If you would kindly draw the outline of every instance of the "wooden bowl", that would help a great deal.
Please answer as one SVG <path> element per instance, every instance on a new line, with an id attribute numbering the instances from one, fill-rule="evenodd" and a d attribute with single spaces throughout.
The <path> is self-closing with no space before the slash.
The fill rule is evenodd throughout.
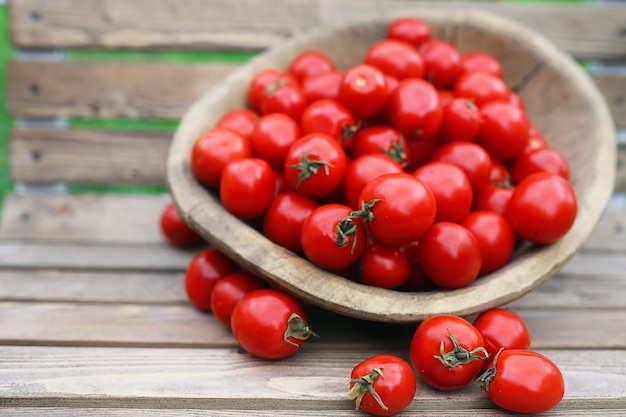
<path id="1" fill-rule="evenodd" d="M 524 99 L 532 124 L 544 133 L 551 146 L 562 152 L 570 162 L 572 182 L 579 201 L 578 217 L 570 232 L 558 242 L 545 246 L 531 246 L 518 253 L 506 266 L 462 289 L 411 293 L 380 289 L 353 282 L 319 268 L 291 252 L 271 242 L 259 232 L 226 211 L 215 194 L 209 191 L 196 180 L 190 168 L 190 151 L 197 137 L 227 111 L 246 106 L 245 93 L 248 82 L 260 70 L 272 67 L 284 69 L 297 53 L 306 49 L 318 49 L 328 54 L 342 70 L 362 60 L 366 49 L 375 41 L 384 37 L 387 25 L 393 18 L 409 14 L 394 14 L 321 29 L 294 38 L 282 45 L 261 54 L 229 75 L 218 85 L 208 91 L 191 106 L 182 119 L 172 143 L 167 163 L 168 185 L 173 199 L 185 220 L 211 244 L 224 252 L 240 264 L 301 300 L 334 312 L 362 319 L 384 322 L 416 322 L 437 314 L 470 315 L 511 301 L 534 289 L 552 276 L 578 252 L 597 224 L 611 195 L 615 179 L 616 145 L 612 120 L 605 102 L 588 75 L 570 58 L 537 33 L 505 18 L 479 11 L 432 11 L 412 9 L 410 14 L 430 22 L 434 37 L 448 39 L 463 52 L 475 50 L 492 53 L 502 63 L 505 81 Z"/>

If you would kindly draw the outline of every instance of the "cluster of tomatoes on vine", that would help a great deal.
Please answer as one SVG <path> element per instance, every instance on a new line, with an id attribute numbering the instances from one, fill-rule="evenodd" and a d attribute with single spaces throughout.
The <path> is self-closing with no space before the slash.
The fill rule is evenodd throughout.
<path id="1" fill-rule="evenodd" d="M 577 213 L 576 195 L 569 181 L 569 164 L 560 152 L 550 147 L 539 130 L 530 123 L 521 98 L 505 84 L 497 58 L 485 52 L 462 53 L 447 40 L 433 38 L 428 25 L 400 18 L 388 27 L 387 37 L 369 46 L 361 62 L 341 71 L 328 56 L 317 50 L 305 50 L 294 56 L 286 69 L 269 68 L 259 72 L 248 82 L 246 107 L 231 109 L 197 139 L 191 151 L 190 166 L 199 182 L 218 193 L 224 208 L 248 222 L 259 224 L 268 239 L 304 256 L 318 266 L 371 286 L 416 290 L 435 285 L 443 289 L 461 288 L 507 263 L 520 239 L 543 245 L 558 240 L 570 230 Z"/>

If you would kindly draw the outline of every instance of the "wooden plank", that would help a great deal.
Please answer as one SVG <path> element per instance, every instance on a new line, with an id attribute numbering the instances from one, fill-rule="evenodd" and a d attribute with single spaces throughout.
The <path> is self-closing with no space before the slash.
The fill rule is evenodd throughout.
<path id="1" fill-rule="evenodd" d="M 35 129 L 15 129 L 10 145 L 11 159 L 11 175 L 14 183 L 38 183 L 125 184 L 165 185 L 165 163 L 171 138 L 169 133 L 143 132 L 128 132 L 83 130 Z"/>
<path id="2" fill-rule="evenodd" d="M 80 346 L 191 346 L 202 347 L 223 345 L 236 346 L 236 342 L 226 327 L 209 315 L 197 311 L 189 305 L 117 304 L 89 304 L 66 302 L 0 302 L 0 344 L 39 345 L 46 344 Z M 623 330 L 623 324 L 626 319 L 626 309 L 598 309 L 584 310 L 554 310 L 550 309 L 518 310 L 531 331 L 534 348 L 626 349 L 626 334 Z M 355 347 L 374 344 L 381 350 L 390 349 L 394 343 L 409 344 L 415 325 L 389 325 L 360 321 L 312 308 L 309 321 L 320 338 L 309 341 L 312 346 L 336 347 L 340 345 Z M 372 334 L 378 334 L 379 340 L 373 341 Z M 582 331 L 586 337 L 579 337 Z"/>
<path id="3" fill-rule="evenodd" d="M 101 118 L 124 117 L 150 117 L 179 118 L 196 98 L 218 82 L 234 68 L 237 64 L 213 63 L 191 63 L 185 64 L 134 62 L 31 62 L 11 61 L 8 66 L 8 99 L 10 112 L 17 117 L 80 117 Z M 618 129 L 626 128 L 626 75 L 591 74 L 606 99 Z"/>
<path id="4" fill-rule="evenodd" d="M 127 117 L 178 118 L 199 95 L 231 71 L 235 64 L 219 63 L 187 63 L 86 61 L 66 62 L 27 62 L 11 61 L 8 66 L 8 79 L 9 112 L 19 117 L 73 117 L 104 118 Z"/>
<path id="5" fill-rule="evenodd" d="M 138 348 L 104 349 L 100 348 L 82 349 L 63 347 L 6 347 L 0 347 L 0 381 L 8 381 L 1 385 L 0 400 L 6 407 L 41 407 L 186 408 L 210 410 L 280 410 L 317 411 L 317 415 L 324 415 L 326 410 L 341 410 L 345 413 L 355 408 L 346 393 L 350 372 L 353 366 L 364 358 L 380 352 L 374 349 L 350 350 L 320 350 L 303 348 L 298 354 L 284 360 L 271 362 L 259 360 L 231 349 L 142 349 Z M 626 351 L 541 350 L 559 366 L 565 378 L 566 394 L 558 409 L 623 409 L 625 399 L 623 387 L 626 382 Z M 417 396 L 405 412 L 412 416 L 419 411 L 461 411 L 496 408 L 477 384 L 471 384 L 459 391 L 443 392 L 431 389 L 418 380 Z M 400 348 L 391 352 L 406 358 L 408 349 Z"/>
<path id="6" fill-rule="evenodd" d="M 626 56 L 626 48 L 623 41 L 623 23 L 626 19 L 626 11 L 618 5 L 582 6 L 540 4 L 526 5 L 482 3 L 456 3 L 369 0 L 353 0 L 338 2 L 331 0 L 306 1 L 273 0 L 269 7 L 267 1 L 253 0 L 234 2 L 219 0 L 204 2 L 197 0 L 147 0 L 128 2 L 121 0 L 91 1 L 69 0 L 51 2 L 43 0 L 24 0 L 11 5 L 10 12 L 12 40 L 20 48 L 92 47 L 121 48 L 139 48 L 158 47 L 204 49 L 264 49 L 274 45 L 295 32 L 310 29 L 321 24 L 336 23 L 366 15 L 378 15 L 391 12 L 406 13 L 424 8 L 445 8 L 453 10 L 463 7 L 473 7 L 501 14 L 536 29 L 558 45 L 579 58 L 617 58 Z"/>
<path id="7" fill-rule="evenodd" d="M 270 6 L 266 1 L 248 0 L 233 2 L 226 0 L 136 0 L 132 2 L 121 0 L 67 0 L 51 2 L 43 0 L 27 0 L 13 3 L 10 11 L 12 38 L 16 45 L 25 48 L 94 47 L 117 48 L 135 48 L 228 49 L 243 49 L 256 50 L 265 48 L 278 42 L 296 31 L 313 27 L 317 22 L 316 3 L 308 0 L 274 0 Z"/>
<path id="8" fill-rule="evenodd" d="M 187 304 L 188 302 L 184 287 L 184 275 L 183 271 L 173 272 L 127 272 L 92 271 L 28 270 L 12 270 L 2 268 L 0 272 L 0 300 L 7 301 L 37 301 L 114 303 L 157 304 Z"/>

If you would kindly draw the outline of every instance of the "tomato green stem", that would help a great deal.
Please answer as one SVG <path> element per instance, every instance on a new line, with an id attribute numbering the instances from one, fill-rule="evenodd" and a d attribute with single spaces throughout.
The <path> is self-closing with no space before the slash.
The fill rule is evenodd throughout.
<path id="1" fill-rule="evenodd" d="M 301 159 L 299 163 L 287 167 L 299 170 L 299 174 L 295 184 L 297 189 L 303 181 L 313 175 L 317 173 L 321 166 L 324 168 L 326 175 L 329 175 L 329 168 L 333 165 L 326 161 L 318 160 L 312 160 L 308 158 L 311 156 L 319 156 L 315 153 L 306 153 L 301 156 Z"/>
<path id="2" fill-rule="evenodd" d="M 371 369 L 368 375 L 362 376 L 364 377 L 349 380 L 354 384 L 348 394 L 350 398 L 356 402 L 356 409 L 358 410 L 361 402 L 366 393 L 370 393 L 383 410 L 388 410 L 388 407 L 384 403 L 376 391 L 373 386 L 375 380 L 379 377 L 383 377 L 383 367 Z"/>
<path id="3" fill-rule="evenodd" d="M 310 326 L 301 316 L 294 312 L 288 319 L 288 325 L 283 337 L 285 342 L 294 346 L 300 346 L 294 342 L 289 339 L 291 337 L 295 339 L 303 341 L 308 339 L 312 335 L 317 336 L 312 330 Z"/>
<path id="4" fill-rule="evenodd" d="M 470 351 L 462 347 L 454 335 L 447 329 L 448 334 L 454 346 L 453 350 L 449 352 L 445 352 L 445 344 L 444 340 L 441 340 L 440 347 L 440 355 L 433 355 L 437 359 L 446 367 L 452 368 L 458 365 L 463 365 L 478 360 L 484 360 L 489 357 L 487 350 L 483 347 L 478 347 Z M 484 356 L 477 354 L 482 352 Z"/>
<path id="5" fill-rule="evenodd" d="M 407 157 L 405 149 L 405 144 L 403 140 L 400 139 L 391 143 L 391 149 L 383 151 L 383 153 L 397 162 L 403 167 L 406 167 L 407 163 Z"/>
<path id="6" fill-rule="evenodd" d="M 489 385 L 494 379 L 497 372 L 496 364 L 500 354 L 504 348 L 501 348 L 497 353 L 494 358 L 490 367 L 478 377 L 478 382 L 480 382 L 483 389 L 488 390 Z"/>
<path id="7" fill-rule="evenodd" d="M 373 221 L 374 219 L 372 209 L 379 199 L 375 199 L 367 202 L 361 201 L 361 210 L 357 210 L 353 211 L 347 216 L 339 222 L 335 228 L 337 234 L 336 247 L 344 247 L 348 242 L 350 236 L 354 237 L 351 252 L 353 252 L 357 243 L 356 232 L 358 228 L 357 224 L 353 223 L 353 220 L 361 218 L 365 221 Z"/>

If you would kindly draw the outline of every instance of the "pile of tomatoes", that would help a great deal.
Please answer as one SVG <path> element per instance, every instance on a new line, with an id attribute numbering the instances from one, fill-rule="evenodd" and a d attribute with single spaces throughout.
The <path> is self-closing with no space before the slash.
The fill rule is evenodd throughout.
<path id="1" fill-rule="evenodd" d="M 247 85 L 247 106 L 226 111 L 213 127 L 198 136 L 191 153 L 191 169 L 200 182 L 217 193 L 226 210 L 259 227 L 269 239 L 326 269 L 368 285 L 392 289 L 461 288 L 507 263 L 520 240 L 541 244 L 552 243 L 568 233 L 577 215 L 576 195 L 569 181 L 569 164 L 562 154 L 549 146 L 539 130 L 530 123 L 521 98 L 504 83 L 499 61 L 485 52 L 461 53 L 452 43 L 431 37 L 429 25 L 418 19 L 397 19 L 389 25 L 387 37 L 371 45 L 362 61 L 342 71 L 320 50 L 306 50 L 293 57 L 286 69 L 271 68 L 258 72 Z"/>

